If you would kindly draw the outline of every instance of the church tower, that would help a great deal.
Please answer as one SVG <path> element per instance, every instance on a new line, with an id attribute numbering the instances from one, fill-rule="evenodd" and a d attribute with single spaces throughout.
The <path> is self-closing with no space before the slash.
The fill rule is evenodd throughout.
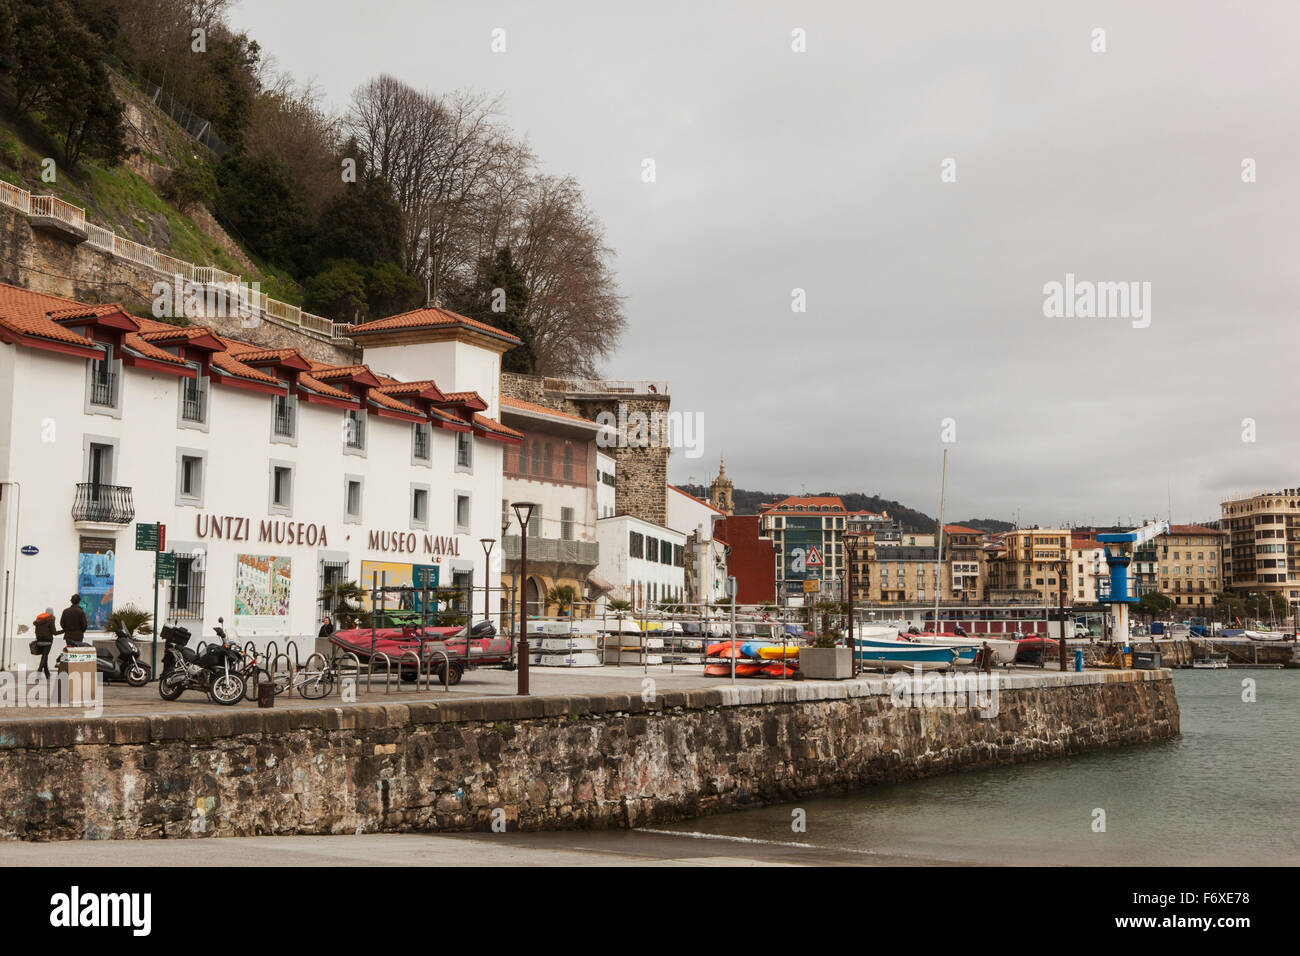
<path id="1" fill-rule="evenodd" d="M 711 505 L 729 516 L 734 513 L 733 492 L 733 482 L 726 476 L 725 467 L 725 460 L 720 458 L 720 470 L 717 477 L 709 486 L 709 498 Z"/>

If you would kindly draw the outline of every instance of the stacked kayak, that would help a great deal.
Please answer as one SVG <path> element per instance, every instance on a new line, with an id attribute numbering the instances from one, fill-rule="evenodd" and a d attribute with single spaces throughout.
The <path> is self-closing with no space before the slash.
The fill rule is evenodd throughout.
<path id="1" fill-rule="evenodd" d="M 706 645 L 705 652 L 707 660 L 704 671 L 705 676 L 718 677 L 731 677 L 734 662 L 735 677 L 747 678 L 791 678 L 797 673 L 799 647 L 791 644 L 782 645 L 764 641 L 744 640 L 718 642 Z"/>

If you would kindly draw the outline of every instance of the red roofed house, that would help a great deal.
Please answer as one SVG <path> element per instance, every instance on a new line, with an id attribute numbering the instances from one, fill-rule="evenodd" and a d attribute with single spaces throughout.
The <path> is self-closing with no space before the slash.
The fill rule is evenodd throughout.
<path id="1" fill-rule="evenodd" d="M 322 587 L 386 574 L 389 588 L 418 583 L 480 588 L 499 579 L 503 549 L 497 548 L 487 569 L 479 538 L 501 538 L 502 460 L 523 438 L 499 419 L 499 357 L 518 341 L 507 334 L 440 309 L 421 310 L 352 326 L 349 333 L 364 352 L 356 365 L 334 366 L 310 360 L 291 346 L 270 348 L 243 342 L 197 325 L 182 327 L 130 314 L 115 304 L 88 304 L 0 284 L 0 401 L 8 411 L 0 420 L 0 570 L 10 610 L 0 651 L 5 667 L 30 661 L 14 629 L 49 604 L 61 605 L 76 590 L 95 629 L 102 628 L 114 605 L 152 606 L 154 556 L 134 548 L 140 524 L 165 524 L 165 548 L 176 556 L 176 579 L 162 586 L 160 617 L 185 623 L 199 639 L 210 639 L 218 616 L 244 640 L 293 637 L 309 652 L 320 621 Z M 241 567 L 275 566 L 275 578 L 235 580 Z M 394 604 L 412 606 L 414 594 L 394 589 Z"/>

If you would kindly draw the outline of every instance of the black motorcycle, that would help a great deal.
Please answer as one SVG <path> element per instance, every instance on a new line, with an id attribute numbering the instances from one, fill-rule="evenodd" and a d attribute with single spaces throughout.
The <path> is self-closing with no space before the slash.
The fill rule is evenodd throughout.
<path id="1" fill-rule="evenodd" d="M 130 637 L 123 628 L 119 627 L 115 631 L 116 637 L 114 646 L 116 654 L 106 650 L 97 648 L 97 672 L 103 676 L 105 681 L 122 681 L 133 687 L 141 687 L 148 683 L 152 676 L 150 667 L 142 663 L 139 646 Z"/>
<path id="2" fill-rule="evenodd" d="M 161 631 L 166 647 L 159 686 L 160 696 L 165 700 L 175 700 L 187 689 L 206 691 L 212 703 L 232 705 L 243 699 L 245 692 L 245 680 L 242 655 L 237 648 L 231 645 L 220 627 L 216 629 L 223 643 L 208 644 L 200 654 L 187 646 L 192 633 L 184 627 L 167 625 Z"/>

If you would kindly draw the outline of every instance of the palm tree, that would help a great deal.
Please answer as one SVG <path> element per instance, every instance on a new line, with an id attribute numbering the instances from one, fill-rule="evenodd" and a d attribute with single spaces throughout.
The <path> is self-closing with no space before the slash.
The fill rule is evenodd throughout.
<path id="1" fill-rule="evenodd" d="M 152 612 L 139 608 L 132 604 L 126 604 L 115 608 L 108 620 L 108 629 L 114 631 L 121 627 L 128 635 L 142 634 L 151 630 L 153 616 Z"/>
<path id="2" fill-rule="evenodd" d="M 570 585 L 559 585 L 549 589 L 546 596 L 548 604 L 553 604 L 557 606 L 558 614 L 563 617 L 567 612 L 570 616 L 577 597 L 575 589 Z"/>

